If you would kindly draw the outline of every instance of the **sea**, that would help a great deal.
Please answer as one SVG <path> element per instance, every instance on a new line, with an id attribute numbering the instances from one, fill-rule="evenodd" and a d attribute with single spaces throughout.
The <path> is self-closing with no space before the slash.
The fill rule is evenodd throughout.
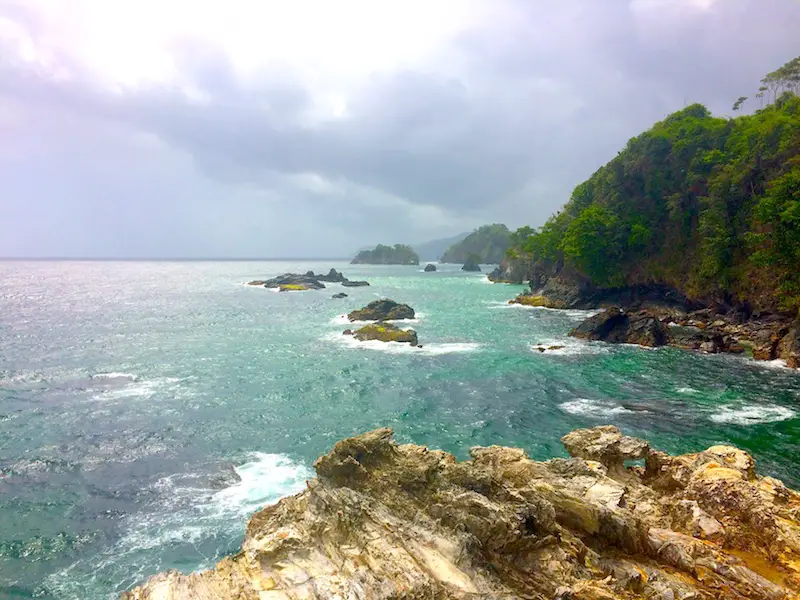
<path id="1" fill-rule="evenodd" d="M 521 447 L 535 460 L 565 455 L 559 437 L 576 428 L 612 423 L 670 453 L 698 451 L 714 444 L 734 444 L 754 454 L 760 472 L 800 487 L 800 374 L 777 362 L 759 362 L 743 357 L 580 341 L 567 337 L 568 331 L 592 312 L 523 307 L 507 303 L 524 287 L 490 283 L 484 273 L 463 273 L 457 265 L 439 265 L 436 273 L 423 273 L 422 267 L 355 265 L 334 261 L 194 261 L 186 262 L 0 261 L 0 598 L 111 600 L 152 575 L 170 568 L 189 573 L 206 568 L 240 547 L 249 514 L 301 489 L 314 474 L 313 461 L 340 439 L 380 427 L 392 427 L 398 441 L 424 444 L 466 458 L 471 447 L 497 444 Z M 355 341 L 341 332 L 350 325 L 344 314 L 380 297 L 408 303 L 418 312 L 411 323 L 423 347 Z M 345 289 L 334 283 L 319 291 L 281 293 L 243 283 L 287 272 L 327 271 L 334 266 L 350 279 L 368 279 L 370 287 Z M 348 298 L 332 299 L 343 290 Z"/>

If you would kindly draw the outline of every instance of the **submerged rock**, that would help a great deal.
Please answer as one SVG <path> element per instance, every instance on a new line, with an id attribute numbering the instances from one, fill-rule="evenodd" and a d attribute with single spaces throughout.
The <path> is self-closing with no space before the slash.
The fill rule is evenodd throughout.
<path id="1" fill-rule="evenodd" d="M 618 308 L 610 308 L 602 313 L 592 316 L 570 331 L 569 335 L 580 339 L 599 340 L 614 343 L 628 343 L 651 347 L 663 346 L 669 343 L 669 333 L 665 325 L 651 314 L 645 311 L 627 313 Z"/>
<path id="2" fill-rule="evenodd" d="M 793 600 L 800 591 L 800 495 L 773 478 L 757 476 L 752 457 L 736 448 L 718 445 L 696 454 L 673 456 L 651 449 L 647 442 L 623 435 L 614 426 L 575 431 L 563 439 L 574 458 L 534 462 L 521 449 L 498 447 L 472 448 L 469 460 L 461 462 L 446 452 L 394 441 L 390 429 L 381 429 L 341 441 L 314 463 L 317 475 L 303 492 L 257 511 L 249 520 L 241 552 L 220 561 L 214 569 L 187 576 L 171 570 L 122 595 L 124 600 L 219 598 L 263 599 L 497 599 L 528 598 L 546 600 L 730 599 Z M 624 461 L 644 457 L 645 466 L 625 468 Z"/>
<path id="3" fill-rule="evenodd" d="M 425 272 L 435 272 L 438 270 L 437 269 L 436 265 L 428 263 L 424 269 Z"/>
<path id="4" fill-rule="evenodd" d="M 348 296 L 348 294 L 344 293 L 337 293 L 332 296 L 333 299 L 340 299 L 347 298 Z"/>
<path id="5" fill-rule="evenodd" d="M 414 346 L 418 345 L 417 333 L 413 329 L 405 330 L 401 329 L 389 323 L 381 322 L 367 325 L 351 333 L 358 341 L 376 340 L 384 342 L 395 342 L 408 343 Z"/>
<path id="6" fill-rule="evenodd" d="M 372 302 L 362 309 L 350 312 L 347 317 L 351 321 L 375 321 L 396 320 L 415 319 L 415 310 L 406 304 L 401 304 L 389 299 L 380 299 Z"/>

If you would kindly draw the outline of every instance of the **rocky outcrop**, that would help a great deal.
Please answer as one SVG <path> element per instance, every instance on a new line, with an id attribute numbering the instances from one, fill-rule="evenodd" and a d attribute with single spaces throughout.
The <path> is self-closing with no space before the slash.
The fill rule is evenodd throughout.
<path id="1" fill-rule="evenodd" d="M 348 280 L 348 281 L 341 282 L 344 287 L 359 287 L 370 286 L 369 282 L 365 281 L 352 281 Z"/>
<path id="2" fill-rule="evenodd" d="M 313 289 L 325 289 L 324 283 L 339 283 L 346 287 L 368 286 L 370 284 L 365 281 L 350 281 L 341 273 L 331 268 L 327 274 L 321 274 L 317 275 L 313 271 L 309 271 L 304 274 L 287 273 L 268 280 L 256 280 L 248 282 L 247 285 L 271 288 L 278 288 L 282 291 L 295 291 Z"/>
<path id="3" fill-rule="evenodd" d="M 800 495 L 773 478 L 757 476 L 753 458 L 730 446 L 715 446 L 696 454 L 670 456 L 609 426 L 573 432 L 563 439 L 573 458 L 535 462 L 523 450 L 496 446 L 471 449 L 469 460 L 460 462 L 446 452 L 413 445 L 398 445 L 387 428 L 336 443 L 332 451 L 315 462 L 317 478 L 308 482 L 307 489 L 253 514 L 240 552 L 219 562 L 213 570 L 187 575 L 167 571 L 122 596 L 124 600 L 185 600 L 199 598 L 235 598 L 247 600 L 404 599 L 669 600 L 755 599 L 792 600 L 800 593 Z M 625 462 L 642 458 L 646 466 L 625 467 Z"/>
<path id="4" fill-rule="evenodd" d="M 438 270 L 437 269 L 436 265 L 430 263 L 426 265 L 424 269 L 424 272 L 435 272 Z"/>
<path id="5" fill-rule="evenodd" d="M 408 343 L 414 346 L 418 346 L 418 340 L 417 333 L 412 329 L 404 330 L 389 323 L 380 322 L 373 324 L 369 324 L 357 330 L 349 332 L 358 340 L 361 341 L 375 340 L 385 342 L 391 342 Z M 348 329 L 343 333 L 347 334 Z"/>
<path id="6" fill-rule="evenodd" d="M 522 258 L 513 258 L 507 257 L 502 260 L 498 266 L 488 274 L 488 279 L 495 283 L 522 284 L 529 280 L 530 261 Z"/>
<path id="7" fill-rule="evenodd" d="M 372 302 L 362 309 L 350 312 L 347 317 L 351 321 L 379 321 L 396 320 L 415 319 L 415 310 L 406 304 L 401 304 L 389 299 L 380 299 Z"/>
<path id="8" fill-rule="evenodd" d="M 521 294 L 508 302 L 511 304 L 517 304 L 525 306 L 539 307 L 560 308 L 558 307 L 551 306 L 551 301 L 547 298 L 541 295 L 525 294 Z"/>
<path id="9" fill-rule="evenodd" d="M 669 344 L 669 333 L 665 325 L 648 311 L 626 312 L 618 308 L 610 308 L 602 313 L 592 316 L 569 332 L 570 336 L 582 339 L 599 340 L 614 343 L 628 343 L 651 347 L 663 346 Z"/>
<path id="10" fill-rule="evenodd" d="M 792 323 L 786 334 L 782 337 L 777 349 L 777 355 L 787 362 L 787 366 L 794 368 L 800 368 L 800 317 Z"/>
<path id="11" fill-rule="evenodd" d="M 473 257 L 469 257 L 461 268 L 462 271 L 471 272 L 482 272 L 477 258 Z"/>

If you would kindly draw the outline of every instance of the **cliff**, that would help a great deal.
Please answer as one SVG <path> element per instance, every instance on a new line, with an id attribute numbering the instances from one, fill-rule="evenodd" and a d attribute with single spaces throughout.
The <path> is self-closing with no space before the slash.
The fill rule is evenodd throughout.
<path id="1" fill-rule="evenodd" d="M 510 246 L 510 233 L 507 227 L 501 224 L 493 224 L 480 227 L 460 241 L 450 246 L 441 257 L 441 262 L 448 263 L 465 263 L 473 255 L 477 257 L 477 262 L 481 264 L 496 264 L 502 260 Z"/>
<path id="2" fill-rule="evenodd" d="M 730 446 L 715 446 L 697 454 L 670 456 L 609 426 L 575 431 L 562 439 L 572 458 L 535 462 L 519 449 L 497 447 L 473 448 L 470 459 L 462 462 L 442 451 L 394 443 L 391 430 L 381 429 L 337 443 L 331 452 L 315 461 L 317 478 L 309 481 L 306 490 L 253 514 L 240 552 L 221 561 L 213 570 L 190 575 L 168 572 L 123 595 L 123 600 L 211 598 L 261 599 L 498 599 L 525 598 L 546 600 L 683 599 L 741 599 L 786 600 L 800 598 L 800 495 L 773 478 L 757 476 L 752 457 Z M 626 461 L 644 459 L 644 466 L 625 467 Z"/>
<path id="3" fill-rule="evenodd" d="M 539 229 L 523 228 L 511 236 L 517 254 L 529 256 L 540 275 L 562 275 L 565 270 L 585 280 L 584 287 L 592 293 L 642 286 L 660 286 L 708 306 L 713 303 L 748 304 L 753 310 L 797 314 L 800 307 L 800 174 L 800 98 L 789 90 L 753 114 L 730 118 L 713 117 L 703 105 L 695 104 L 675 113 L 632 140 L 613 159 L 576 188 L 566 206 Z M 800 79 L 800 59 L 792 76 L 779 85 L 788 90 Z"/>

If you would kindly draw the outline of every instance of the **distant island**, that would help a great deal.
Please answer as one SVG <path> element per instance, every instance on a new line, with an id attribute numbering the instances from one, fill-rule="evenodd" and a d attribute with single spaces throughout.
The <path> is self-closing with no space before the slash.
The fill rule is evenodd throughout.
<path id="1" fill-rule="evenodd" d="M 441 262 L 448 263 L 466 263 L 471 258 L 477 257 L 477 262 L 483 264 L 493 264 L 500 263 L 511 246 L 511 234 L 508 228 L 502 224 L 492 224 L 480 227 L 460 241 L 450 246 L 441 257 Z"/>
<path id="2" fill-rule="evenodd" d="M 465 232 L 451 237 L 433 240 L 421 243 L 415 243 L 414 248 L 422 261 L 438 261 L 449 248 L 468 237 L 469 232 Z"/>
<path id="3" fill-rule="evenodd" d="M 361 250 L 351 262 L 351 264 L 373 264 L 418 265 L 420 261 L 419 256 L 410 246 L 402 244 L 396 244 L 393 246 L 379 244 L 372 250 Z"/>

